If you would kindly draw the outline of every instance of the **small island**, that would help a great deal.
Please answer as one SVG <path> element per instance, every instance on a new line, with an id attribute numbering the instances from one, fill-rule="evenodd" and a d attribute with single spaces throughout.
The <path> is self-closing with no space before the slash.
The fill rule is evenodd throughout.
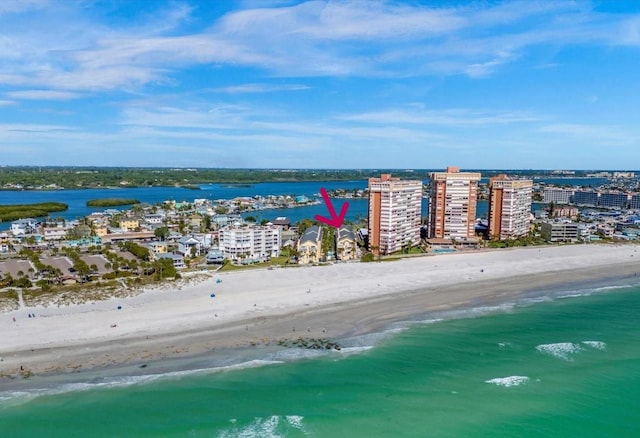
<path id="1" fill-rule="evenodd" d="M 110 207 L 131 205 L 138 204 L 141 202 L 135 199 L 115 198 L 102 198 L 89 200 L 85 204 L 89 207 Z"/>
<path id="2" fill-rule="evenodd" d="M 48 216 L 49 213 L 65 211 L 68 209 L 68 205 L 63 203 L 53 202 L 43 202 L 45 203 L 24 204 L 0 205 L 0 222 L 5 221 L 12 221 L 27 217 L 43 217 Z"/>

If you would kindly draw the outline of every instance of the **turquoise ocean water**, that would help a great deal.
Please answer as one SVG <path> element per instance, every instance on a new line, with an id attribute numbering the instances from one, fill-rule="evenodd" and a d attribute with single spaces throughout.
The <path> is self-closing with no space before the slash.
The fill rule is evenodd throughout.
<path id="1" fill-rule="evenodd" d="M 136 436 L 240 437 L 554 437 L 617 437 L 638 436 L 640 426 L 640 286 L 574 291 L 570 296 L 521 305 L 456 312 L 447 318 L 400 325 L 389 331 L 346 341 L 344 351 L 312 356 L 311 352 L 288 350 L 285 355 L 269 354 L 259 360 L 231 367 L 146 377 L 142 376 L 51 386 L 44 390 L 0 391 L 0 434 L 7 437 Z"/>

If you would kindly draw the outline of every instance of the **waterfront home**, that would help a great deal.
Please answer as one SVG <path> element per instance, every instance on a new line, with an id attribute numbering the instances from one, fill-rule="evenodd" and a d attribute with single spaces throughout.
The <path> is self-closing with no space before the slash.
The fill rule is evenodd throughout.
<path id="1" fill-rule="evenodd" d="M 298 244 L 298 263 L 301 264 L 317 263 L 321 260 L 322 252 L 322 228 L 318 226 L 310 226 L 300 238 Z"/>
<path id="2" fill-rule="evenodd" d="M 353 260 L 357 258 L 357 243 L 355 234 L 351 228 L 342 225 L 337 231 L 335 235 L 335 241 L 337 260 Z"/>
<path id="3" fill-rule="evenodd" d="M 220 229 L 219 234 L 219 248 L 223 252 L 224 257 L 235 262 L 241 262 L 249 259 L 255 262 L 267 261 L 272 257 L 276 257 L 280 255 L 281 233 L 279 228 L 273 225 L 267 225 L 263 226 L 247 223 L 228 225 Z"/>
<path id="4" fill-rule="evenodd" d="M 31 218 L 26 218 L 11 222 L 10 229 L 14 236 L 19 236 L 31 234 L 37 232 L 38 227 L 40 223 L 38 220 Z"/>
<path id="5" fill-rule="evenodd" d="M 182 237 L 178 241 L 178 252 L 183 255 L 188 256 L 196 255 L 196 256 L 200 255 L 202 248 L 202 242 L 192 235 Z"/>
<path id="6" fill-rule="evenodd" d="M 181 269 L 186 267 L 183 256 L 179 254 L 171 253 L 163 253 L 157 255 L 157 260 L 164 259 L 168 259 L 172 260 L 173 264 L 173 266 L 177 269 Z"/>
<path id="7" fill-rule="evenodd" d="M 218 248 L 211 248 L 207 253 L 205 259 L 206 263 L 209 264 L 222 264 L 224 261 L 224 255 L 222 251 Z"/>

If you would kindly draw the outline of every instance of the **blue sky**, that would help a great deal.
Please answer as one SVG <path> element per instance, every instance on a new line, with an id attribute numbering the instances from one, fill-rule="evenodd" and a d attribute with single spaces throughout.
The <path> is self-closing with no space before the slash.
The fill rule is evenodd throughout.
<path id="1" fill-rule="evenodd" d="M 441 168 L 452 164 L 463 168 L 564 169 L 640 169 L 640 1 L 348 1 L 177 1 L 1 0 L 0 5 L 0 165 L 32 165 L 302 168 Z"/>

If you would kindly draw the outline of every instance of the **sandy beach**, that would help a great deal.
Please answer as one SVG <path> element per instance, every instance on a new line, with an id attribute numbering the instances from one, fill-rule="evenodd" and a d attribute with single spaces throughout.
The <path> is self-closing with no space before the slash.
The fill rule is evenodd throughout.
<path id="1" fill-rule="evenodd" d="M 640 270 L 640 245 L 595 245 L 591 244 L 484 251 L 473 251 L 413 258 L 387 262 L 335 264 L 330 266 L 284 268 L 269 270 L 251 270 L 209 275 L 208 279 L 187 284 L 173 283 L 145 290 L 137 296 L 63 307 L 31 307 L 1 314 L 0 383 L 26 375 L 59 374 L 130 364 L 145 364 L 167 358 L 187 357 L 222 349 L 267 344 L 279 339 L 295 339 L 299 337 L 339 339 L 380 330 L 395 322 L 441 310 L 495 305 L 544 295 L 550 290 L 570 291 L 573 286 L 580 289 L 612 279 L 626 279 L 629 283 Z"/>

